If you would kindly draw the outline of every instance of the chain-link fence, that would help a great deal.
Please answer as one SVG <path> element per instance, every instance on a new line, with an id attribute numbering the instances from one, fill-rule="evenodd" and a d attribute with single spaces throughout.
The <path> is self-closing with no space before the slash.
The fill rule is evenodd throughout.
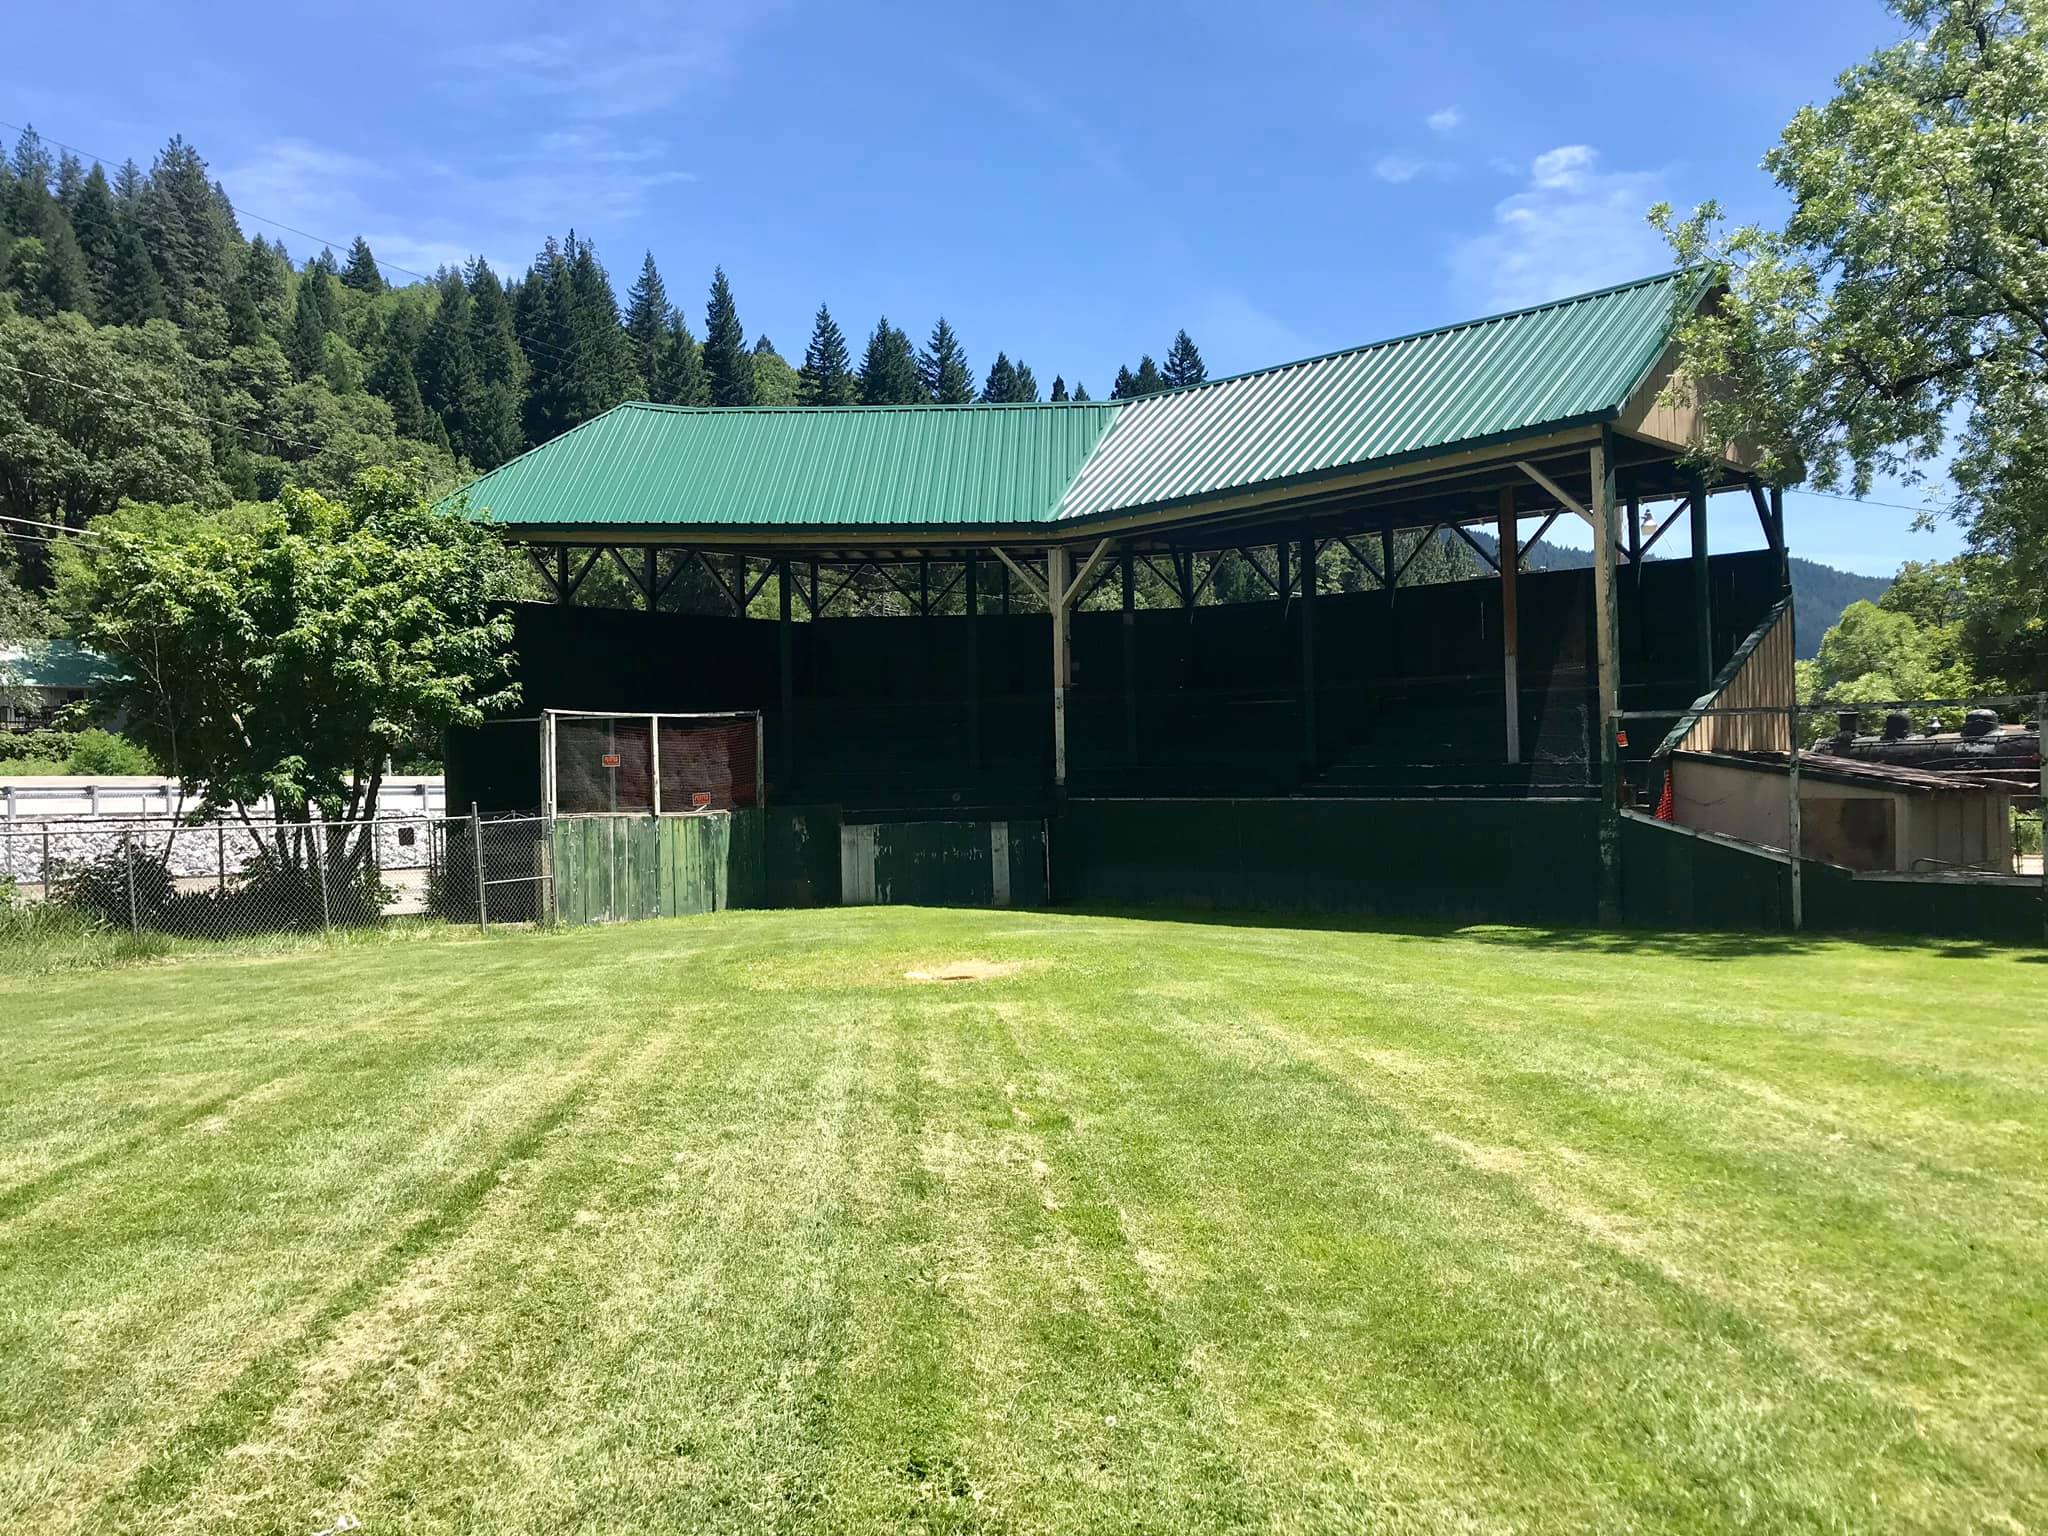
<path id="1" fill-rule="evenodd" d="M 0 904 L 61 911 L 91 926 L 205 939 L 367 927 L 407 918 L 481 924 L 550 922 L 553 914 L 549 823 L 536 815 L 492 820 L 471 816 L 393 816 L 354 822 L 217 821 L 196 826 L 166 819 L 16 822 L 0 826 Z"/>

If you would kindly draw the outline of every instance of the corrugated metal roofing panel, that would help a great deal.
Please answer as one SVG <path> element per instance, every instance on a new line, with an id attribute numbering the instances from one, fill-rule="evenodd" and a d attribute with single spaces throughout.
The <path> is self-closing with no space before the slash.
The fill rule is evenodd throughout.
<path id="1" fill-rule="evenodd" d="M 628 404 L 586 423 L 478 479 L 467 490 L 469 506 L 508 524 L 570 525 L 811 526 L 841 525 L 966 526 L 1038 522 L 1048 518 L 1117 408 L 1092 403 L 1031 406 L 711 409 Z"/>
<path id="2" fill-rule="evenodd" d="M 1673 273 L 1551 304 L 1128 402 L 1060 502 L 1061 518 L 1129 510 L 1356 466 L 1394 457 L 1597 416 L 1617 410 L 1668 343 L 1673 302 L 1680 290 L 1698 284 L 1692 274 Z"/>
<path id="3" fill-rule="evenodd" d="M 1668 343 L 1674 301 L 1700 289 L 1696 273 L 1670 273 L 1600 292 L 1131 401 L 1031 406 L 720 409 L 622 405 L 473 482 L 468 503 L 506 523 L 568 527 L 967 527 L 1030 524 L 1169 504 L 1613 414 Z"/>

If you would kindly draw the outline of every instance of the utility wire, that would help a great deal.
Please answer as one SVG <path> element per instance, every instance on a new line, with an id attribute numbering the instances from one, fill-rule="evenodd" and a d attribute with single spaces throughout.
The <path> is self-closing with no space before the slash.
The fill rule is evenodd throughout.
<path id="1" fill-rule="evenodd" d="M 340 243 L 229 202 L 228 206 L 237 215 L 316 242 L 330 251 Z M 515 329 L 514 336 L 528 346 L 553 355 L 556 361 L 582 364 L 581 354 L 529 336 Z M 114 163 L 111 158 L 37 132 L 38 138 L 55 147 L 102 165 Z M 372 260 L 377 266 L 426 282 L 435 282 L 434 276 L 373 256 Z M 18 133 L 31 132 L 31 126 L 0 120 L 0 127 Z"/>
<path id="2" fill-rule="evenodd" d="M 81 536 L 97 538 L 103 536 L 96 531 L 85 528 L 72 528 L 66 525 L 8 515 L 0 513 L 0 523 L 16 524 L 29 528 L 48 530 L 56 534 Z M 12 536 L 25 538 L 31 536 L 17 533 Z"/>

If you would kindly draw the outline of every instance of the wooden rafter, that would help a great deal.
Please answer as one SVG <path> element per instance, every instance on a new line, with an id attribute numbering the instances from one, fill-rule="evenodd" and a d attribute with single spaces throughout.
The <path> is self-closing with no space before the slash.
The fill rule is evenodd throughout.
<path id="1" fill-rule="evenodd" d="M 1460 523 L 1450 523 L 1449 527 L 1485 564 L 1497 573 L 1501 569 L 1498 559 L 1488 553 Z"/>

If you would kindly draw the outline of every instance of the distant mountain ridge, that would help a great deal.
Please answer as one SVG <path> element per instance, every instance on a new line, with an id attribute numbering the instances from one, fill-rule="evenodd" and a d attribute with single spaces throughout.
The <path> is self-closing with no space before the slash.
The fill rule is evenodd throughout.
<path id="1" fill-rule="evenodd" d="M 1816 656 L 1822 635 L 1837 622 L 1847 607 L 1860 600 L 1878 601 L 1891 586 L 1891 579 L 1852 573 L 1796 556 L 1790 559 L 1795 611 L 1795 655 L 1800 660 Z M 1581 569 L 1591 566 L 1591 552 L 1558 546 L 1539 540 L 1528 551 L 1524 567 L 1531 570 Z M 1475 542 L 1492 555 L 1498 551 L 1494 536 L 1470 529 Z"/>

